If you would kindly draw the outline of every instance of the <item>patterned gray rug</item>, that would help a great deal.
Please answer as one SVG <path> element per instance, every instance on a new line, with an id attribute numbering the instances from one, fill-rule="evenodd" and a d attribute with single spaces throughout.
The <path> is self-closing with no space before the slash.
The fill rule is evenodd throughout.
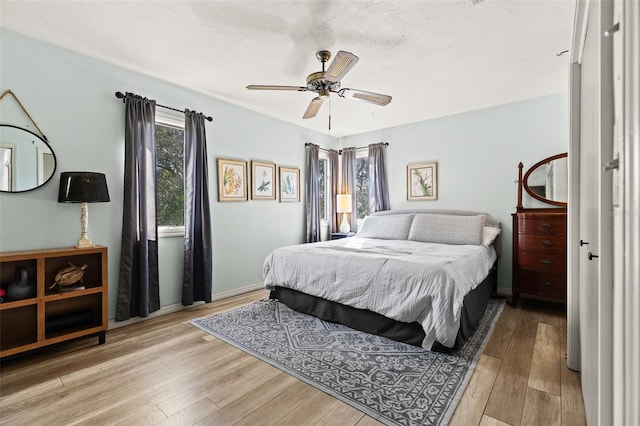
<path id="1" fill-rule="evenodd" d="M 503 307 L 502 301 L 490 300 L 487 310 L 474 336 L 458 350 L 450 354 L 442 354 L 365 333 L 294 311 L 276 301 L 256 302 L 229 312 L 191 321 L 197 327 L 349 404 L 385 424 L 410 425 L 435 425 L 448 423 L 473 372 L 478 358 Z"/>

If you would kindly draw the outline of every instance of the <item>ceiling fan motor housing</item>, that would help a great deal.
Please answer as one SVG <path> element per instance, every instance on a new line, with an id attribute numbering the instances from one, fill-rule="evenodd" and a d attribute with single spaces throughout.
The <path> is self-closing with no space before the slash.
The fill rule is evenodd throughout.
<path id="1" fill-rule="evenodd" d="M 324 79 L 325 71 L 321 71 L 310 74 L 307 78 L 307 89 L 314 91 L 326 90 L 333 91 L 337 91 L 340 87 L 340 82 L 330 82 Z"/>

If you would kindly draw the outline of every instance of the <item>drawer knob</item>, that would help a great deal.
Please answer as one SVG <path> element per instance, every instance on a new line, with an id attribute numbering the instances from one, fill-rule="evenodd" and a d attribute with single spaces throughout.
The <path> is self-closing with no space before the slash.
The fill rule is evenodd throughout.
<path id="1" fill-rule="evenodd" d="M 545 265 L 549 266 L 552 265 L 552 261 L 548 259 L 544 259 L 540 262 L 544 265 Z"/>
<path id="2" fill-rule="evenodd" d="M 550 282 L 544 282 L 544 287 L 548 288 L 552 287 L 553 284 Z"/>
<path id="3" fill-rule="evenodd" d="M 547 222 L 542 222 L 541 225 L 542 228 L 547 229 L 551 228 L 551 223 Z"/>
<path id="4" fill-rule="evenodd" d="M 552 244 L 553 244 L 551 240 L 543 240 L 542 243 L 543 246 L 548 247 L 552 246 Z"/>

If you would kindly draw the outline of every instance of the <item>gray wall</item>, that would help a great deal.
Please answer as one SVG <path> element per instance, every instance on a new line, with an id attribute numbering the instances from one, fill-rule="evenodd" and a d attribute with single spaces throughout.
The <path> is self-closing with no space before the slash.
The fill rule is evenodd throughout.
<path id="1" fill-rule="evenodd" d="M 0 247 L 2 251 L 70 246 L 77 241 L 80 231 L 80 209 L 78 205 L 56 203 L 60 171 L 83 170 L 106 173 L 112 202 L 89 205 L 89 235 L 94 242 L 109 247 L 110 318 L 114 317 L 122 218 L 124 105 L 114 97 L 115 91 L 131 91 L 157 100 L 160 104 L 196 109 L 214 117 L 214 122 L 207 124 L 214 244 L 214 294 L 227 292 L 262 281 L 262 261 L 273 248 L 302 242 L 304 238 L 304 203 L 280 203 L 276 201 L 252 201 L 241 203 L 217 203 L 216 157 L 270 161 L 282 166 L 304 167 L 304 142 L 313 142 L 323 147 L 360 146 L 379 141 L 389 142 L 387 160 L 392 208 L 461 208 L 487 211 L 503 223 L 503 255 L 500 262 L 500 287 L 510 287 L 511 232 L 510 213 L 515 211 L 517 164 L 520 160 L 529 166 L 546 156 L 568 150 L 566 95 L 556 95 L 344 138 L 337 140 L 156 79 L 126 70 L 31 39 L 0 28 L 0 90 L 11 89 L 21 100 L 48 138 L 58 158 L 58 167 L 55 178 L 41 189 L 21 194 L 0 194 Z M 182 237 L 167 237 L 160 240 L 161 301 L 163 306 L 179 303 L 182 272 Z M 439 200 L 430 202 L 406 202 L 405 174 L 408 162 L 438 161 Z"/>
<path id="2" fill-rule="evenodd" d="M 341 138 L 340 147 L 363 146 L 377 142 L 388 142 L 386 157 L 391 208 L 396 209 L 407 209 L 420 208 L 477 210 L 487 212 L 502 223 L 502 253 L 499 263 L 499 287 L 511 288 L 511 213 L 515 212 L 517 201 L 517 164 L 523 162 L 524 170 L 546 157 L 568 151 L 568 99 L 565 93 L 445 117 L 378 131 Z M 409 163 L 438 161 L 438 201 L 406 201 L 406 168 Z"/>

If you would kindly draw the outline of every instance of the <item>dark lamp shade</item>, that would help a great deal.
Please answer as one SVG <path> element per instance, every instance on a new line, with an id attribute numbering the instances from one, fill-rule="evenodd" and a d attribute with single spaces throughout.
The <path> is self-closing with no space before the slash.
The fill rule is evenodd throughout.
<path id="1" fill-rule="evenodd" d="M 101 173 L 87 172 L 61 172 L 58 200 L 61 203 L 78 203 L 85 202 L 89 203 L 100 202 L 109 202 L 110 200 L 105 175 Z"/>

